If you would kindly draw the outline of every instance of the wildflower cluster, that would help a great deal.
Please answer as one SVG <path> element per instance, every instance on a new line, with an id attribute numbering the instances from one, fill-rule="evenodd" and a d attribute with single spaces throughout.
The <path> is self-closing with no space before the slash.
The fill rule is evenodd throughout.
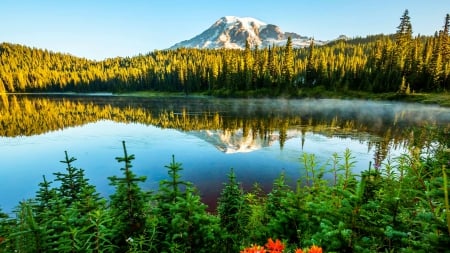
<path id="1" fill-rule="evenodd" d="M 278 239 L 275 240 L 275 241 L 271 238 L 269 238 L 267 244 L 266 242 L 265 247 L 258 245 L 255 244 L 239 252 L 242 253 L 283 253 L 285 248 L 285 244 L 283 243 Z M 310 248 L 306 250 L 303 250 L 299 248 L 295 249 L 294 253 L 322 253 L 322 248 L 318 246 L 314 245 Z"/>

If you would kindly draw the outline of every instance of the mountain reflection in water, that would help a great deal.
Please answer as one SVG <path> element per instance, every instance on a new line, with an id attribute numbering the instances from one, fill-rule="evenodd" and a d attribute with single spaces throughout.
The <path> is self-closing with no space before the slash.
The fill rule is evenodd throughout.
<path id="1" fill-rule="evenodd" d="M 450 124 L 450 109 L 435 106 L 395 103 L 324 99 L 319 100 L 244 99 L 178 98 L 136 98 L 116 96 L 61 95 L 9 95 L 0 105 L 0 157 L 2 164 L 0 171 L 0 190 L 11 194 L 3 196 L 0 205 L 4 210 L 11 210 L 21 199 L 33 197 L 43 174 L 51 180 L 54 172 L 65 170 L 63 164 L 59 163 L 65 151 L 78 159 L 73 166 L 85 169 L 87 177 L 96 185 L 99 192 L 106 196 L 112 192 L 106 177 L 120 173 L 120 166 L 113 158 L 121 155 L 121 141 L 125 140 L 130 153 L 137 155 L 132 167 L 136 174 L 149 177 L 143 187 L 147 189 L 157 189 L 159 180 L 167 177 L 166 167 L 172 154 L 183 164 L 182 179 L 194 182 L 207 204 L 214 206 L 230 168 L 234 168 L 238 178 L 247 189 L 257 182 L 266 190 L 270 190 L 274 179 L 284 170 L 292 184 L 302 175 L 302 165 L 299 160 L 302 152 L 315 153 L 320 165 L 325 164 L 334 152 L 341 154 L 348 147 L 357 161 L 355 171 L 367 169 L 369 163 L 378 164 L 407 150 L 411 147 L 428 148 L 447 141 Z"/>

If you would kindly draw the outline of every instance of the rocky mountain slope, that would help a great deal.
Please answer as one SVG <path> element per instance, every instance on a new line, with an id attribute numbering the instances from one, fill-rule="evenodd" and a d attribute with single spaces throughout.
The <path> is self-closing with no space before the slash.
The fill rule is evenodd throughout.
<path id="1" fill-rule="evenodd" d="M 183 41 L 174 45 L 169 49 L 183 48 L 201 48 L 216 49 L 221 48 L 244 49 L 247 40 L 252 48 L 257 47 L 262 48 L 274 45 L 282 46 L 286 44 L 288 37 L 291 37 L 293 43 L 293 47 L 304 47 L 309 46 L 312 38 L 291 32 L 284 32 L 277 25 L 267 24 L 254 18 L 248 17 L 243 18 L 232 16 L 225 16 L 216 21 L 212 26 L 200 34 L 188 40 Z M 326 41 L 314 40 L 315 45 L 321 45 L 327 43 Z"/>

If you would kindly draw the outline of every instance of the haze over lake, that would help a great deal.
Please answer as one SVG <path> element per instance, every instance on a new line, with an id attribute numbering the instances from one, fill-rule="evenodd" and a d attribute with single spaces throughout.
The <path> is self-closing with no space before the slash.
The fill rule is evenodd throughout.
<path id="1" fill-rule="evenodd" d="M 108 176 L 119 175 L 121 166 L 114 158 L 123 155 L 122 141 L 126 142 L 128 153 L 136 156 L 132 169 L 138 175 L 148 176 L 142 187 L 149 190 L 157 190 L 159 181 L 167 177 L 167 170 L 164 166 L 169 164 L 173 155 L 183 166 L 182 179 L 193 182 L 200 192 L 205 203 L 213 207 L 231 168 L 235 170 L 238 179 L 248 190 L 256 181 L 266 190 L 270 190 L 273 180 L 285 172 L 292 186 L 303 173 L 303 166 L 300 158 L 304 152 L 315 155 L 319 166 L 326 164 L 335 152 L 342 156 L 347 147 L 355 158 L 355 172 L 361 171 L 404 153 L 413 145 L 420 148 L 431 147 L 442 139 L 442 134 L 448 133 L 450 122 L 450 109 L 433 106 L 401 103 L 322 99 L 294 100 L 184 98 L 138 98 L 104 95 L 90 96 L 44 95 L 10 96 L 2 102 L 0 121 L 0 158 L 2 162 L 0 169 L 0 190 L 6 194 L 2 194 L 0 205 L 4 211 L 10 212 L 20 201 L 34 196 L 44 174 L 49 181 L 54 179 L 53 172 L 64 171 L 64 151 L 77 159 L 72 166 L 84 169 L 87 176 L 101 194 L 107 197 L 114 189 L 108 185 Z"/>

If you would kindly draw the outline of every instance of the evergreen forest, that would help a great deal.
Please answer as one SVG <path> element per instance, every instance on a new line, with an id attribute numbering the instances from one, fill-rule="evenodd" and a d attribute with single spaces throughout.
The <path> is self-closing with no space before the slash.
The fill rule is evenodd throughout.
<path id="1" fill-rule="evenodd" d="M 0 93 L 9 92 L 60 92 L 64 91 L 85 92 L 103 91 L 118 92 L 141 91 L 141 90 L 192 93 L 203 93 L 218 96 L 229 96 L 272 97 L 276 96 L 293 97 L 304 97 L 308 90 L 338 92 L 361 91 L 373 93 L 391 92 L 405 94 L 420 92 L 447 92 L 450 87 L 450 15 L 444 16 L 442 28 L 435 32 L 434 36 L 413 36 L 413 30 L 408 10 L 405 10 L 395 33 L 391 35 L 373 35 L 365 37 L 334 41 L 323 46 L 315 46 L 312 40 L 308 48 L 294 49 L 290 38 L 285 46 L 274 46 L 262 49 L 248 47 L 244 50 L 221 49 L 213 50 L 184 48 L 175 50 L 161 50 L 131 57 L 119 57 L 96 61 L 55 52 L 7 43 L 0 44 Z"/>

